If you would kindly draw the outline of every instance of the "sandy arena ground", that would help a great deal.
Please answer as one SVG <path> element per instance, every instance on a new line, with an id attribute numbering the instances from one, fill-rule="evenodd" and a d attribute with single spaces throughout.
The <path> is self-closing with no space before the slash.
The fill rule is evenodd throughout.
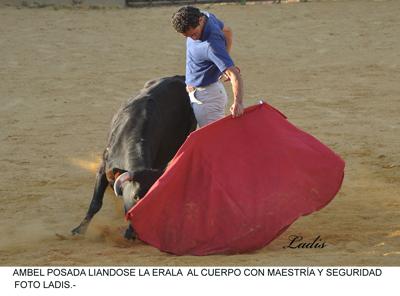
<path id="1" fill-rule="evenodd" d="M 291 122 L 320 139 L 346 159 L 346 174 L 342 190 L 326 208 L 309 216 L 301 218 L 276 240 L 259 251 L 241 255 L 194 257 L 168 255 L 139 241 L 127 242 L 120 236 L 126 224 L 122 214 L 122 206 L 109 189 L 106 194 L 103 209 L 95 218 L 85 238 L 74 238 L 69 235 L 71 229 L 79 224 L 85 213 L 92 194 L 97 163 L 105 144 L 111 118 L 122 102 L 140 89 L 147 80 L 184 72 L 184 39 L 172 30 L 169 19 L 177 6 L 134 9 L 21 9 L 6 7 L 0 8 L 0 165 L 2 169 L 0 184 L 0 265 L 297 265 L 400 265 L 400 38 L 400 1 L 330 1 L 294 4 L 207 5 L 203 7 L 221 17 L 235 31 L 233 57 L 242 70 L 246 91 L 246 105 L 250 105 L 263 98 L 286 114 Z M 307 242 L 319 236 L 328 244 L 324 249 L 284 249 L 290 235 L 302 235 Z"/>

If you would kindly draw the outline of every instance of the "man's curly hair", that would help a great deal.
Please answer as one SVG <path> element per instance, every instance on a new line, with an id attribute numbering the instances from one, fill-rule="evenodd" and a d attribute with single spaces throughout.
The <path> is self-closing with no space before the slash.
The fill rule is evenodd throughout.
<path id="1" fill-rule="evenodd" d="M 175 30 L 180 33 L 184 33 L 186 32 L 191 28 L 196 28 L 199 24 L 199 20 L 202 15 L 203 15 L 199 9 L 195 7 L 191 6 L 184 6 L 179 9 L 172 17 L 172 24 Z"/>

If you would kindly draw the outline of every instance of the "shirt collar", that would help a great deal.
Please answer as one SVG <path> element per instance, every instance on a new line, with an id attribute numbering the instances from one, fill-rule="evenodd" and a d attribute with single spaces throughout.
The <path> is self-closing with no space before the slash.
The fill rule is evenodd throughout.
<path id="1" fill-rule="evenodd" d="M 202 34 L 200 40 L 203 41 L 207 40 L 207 39 L 209 36 L 211 31 L 211 27 L 209 23 L 209 16 L 205 14 L 204 13 L 205 21 L 205 22 Z"/>

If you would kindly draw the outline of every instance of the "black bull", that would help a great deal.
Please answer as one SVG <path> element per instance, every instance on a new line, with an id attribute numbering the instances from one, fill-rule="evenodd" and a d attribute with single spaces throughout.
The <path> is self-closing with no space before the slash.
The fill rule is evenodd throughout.
<path id="1" fill-rule="evenodd" d="M 108 185 L 113 186 L 118 176 L 125 172 L 129 172 L 131 178 L 125 183 L 122 192 L 124 200 L 125 211 L 127 211 L 134 205 L 136 200 L 142 198 L 154 183 L 161 175 L 169 162 L 190 133 L 196 128 L 196 122 L 185 87 L 184 76 L 173 76 L 147 82 L 139 94 L 120 108 L 113 118 L 107 144 L 97 176 L 92 199 L 87 214 L 79 226 L 72 230 L 72 234 L 84 234 L 92 218 L 102 207 L 104 193 Z M 133 230 L 130 225 L 125 233 L 125 238 L 134 238 Z"/>

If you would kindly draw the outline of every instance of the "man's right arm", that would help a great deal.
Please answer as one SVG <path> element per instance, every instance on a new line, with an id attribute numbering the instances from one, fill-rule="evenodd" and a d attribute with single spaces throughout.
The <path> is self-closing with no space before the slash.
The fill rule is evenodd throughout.
<path id="1" fill-rule="evenodd" d="M 234 101 L 230 109 L 230 111 L 233 117 L 238 117 L 242 115 L 244 111 L 243 100 L 243 92 L 244 94 L 243 85 L 243 81 L 240 73 L 237 67 L 233 66 L 225 70 L 224 74 L 229 77 L 232 87 L 233 97 Z"/>

